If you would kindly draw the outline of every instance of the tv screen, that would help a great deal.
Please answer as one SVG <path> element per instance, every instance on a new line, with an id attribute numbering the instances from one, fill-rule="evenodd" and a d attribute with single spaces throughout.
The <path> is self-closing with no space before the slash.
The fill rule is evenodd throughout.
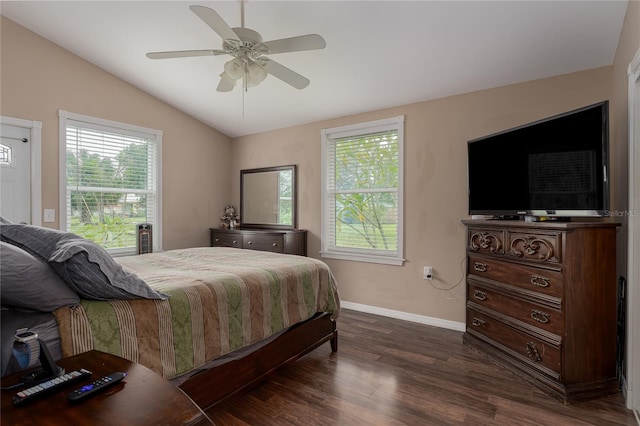
<path id="1" fill-rule="evenodd" d="M 572 217 L 577 216 L 604 216 L 609 207 L 608 162 L 608 101 L 599 103 L 495 134 L 468 141 L 469 214 L 507 216 L 519 215 Z"/>

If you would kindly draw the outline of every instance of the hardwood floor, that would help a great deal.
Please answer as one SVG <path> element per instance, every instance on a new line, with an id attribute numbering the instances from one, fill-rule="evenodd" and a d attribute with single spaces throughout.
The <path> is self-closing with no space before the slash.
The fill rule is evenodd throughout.
<path id="1" fill-rule="evenodd" d="M 567 406 L 543 393 L 503 368 L 494 364 L 483 354 L 462 345 L 462 333 L 343 309 L 338 320 L 339 340 L 338 353 L 331 353 L 328 343 L 282 370 L 268 381 L 246 394 L 234 396 L 208 410 L 207 414 L 217 426 L 238 425 L 535 425 L 638 425 L 632 412 L 626 409 L 621 394 L 606 398 Z"/>

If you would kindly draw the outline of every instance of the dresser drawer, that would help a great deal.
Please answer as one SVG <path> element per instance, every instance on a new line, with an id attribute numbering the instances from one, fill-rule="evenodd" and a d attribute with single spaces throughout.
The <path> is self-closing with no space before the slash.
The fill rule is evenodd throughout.
<path id="1" fill-rule="evenodd" d="M 245 233 L 242 235 L 243 245 L 242 243 L 243 248 L 248 249 L 280 253 L 284 253 L 284 237 L 282 234 L 256 233 Z"/>
<path id="2" fill-rule="evenodd" d="M 470 255 L 468 259 L 468 274 L 490 279 L 518 287 L 526 290 L 533 291 L 549 296 L 561 299 L 563 294 L 563 278 L 561 272 L 552 270 L 492 259 Z"/>
<path id="3" fill-rule="evenodd" d="M 469 280 L 468 282 L 469 294 L 468 296 L 469 300 L 477 304 L 501 313 L 531 325 L 558 335 L 562 335 L 563 327 L 563 320 L 562 311 L 551 307 L 525 300 L 502 293 L 497 289 Z"/>
<path id="4" fill-rule="evenodd" d="M 542 262 L 557 263 L 561 263 L 561 234 L 528 233 L 508 230 L 506 240 L 506 255 L 518 258 Z"/>
<path id="5" fill-rule="evenodd" d="M 468 233 L 468 248 L 469 252 L 479 253 L 491 255 L 504 255 L 505 251 L 505 231 L 482 228 L 469 228 Z"/>
<path id="6" fill-rule="evenodd" d="M 239 235 L 220 233 L 212 231 L 211 234 L 211 247 L 227 247 L 242 248 L 242 243 L 241 239 Z"/>
<path id="7" fill-rule="evenodd" d="M 467 330 L 473 333 L 478 333 L 499 345 L 510 350 L 513 356 L 546 374 L 550 374 L 559 379 L 561 368 L 561 347 L 559 343 L 554 344 L 549 341 L 545 341 L 513 327 L 487 315 L 485 315 L 472 309 L 467 309 Z"/>

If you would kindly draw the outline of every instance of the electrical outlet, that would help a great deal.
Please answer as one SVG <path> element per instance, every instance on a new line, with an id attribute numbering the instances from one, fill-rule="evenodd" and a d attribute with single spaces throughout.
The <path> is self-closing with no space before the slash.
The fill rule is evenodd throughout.
<path id="1" fill-rule="evenodd" d="M 433 268 L 430 266 L 425 266 L 423 270 L 423 278 L 426 280 L 431 280 L 433 277 Z"/>

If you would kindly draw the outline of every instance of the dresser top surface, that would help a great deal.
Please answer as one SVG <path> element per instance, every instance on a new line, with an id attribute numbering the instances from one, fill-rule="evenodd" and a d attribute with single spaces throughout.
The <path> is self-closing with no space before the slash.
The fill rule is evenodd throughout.
<path id="1" fill-rule="evenodd" d="M 622 225 L 616 222 L 592 221 L 569 221 L 571 222 L 555 221 L 527 222 L 520 220 L 501 220 L 497 219 L 493 220 L 481 219 L 470 219 L 466 220 L 462 220 L 462 223 L 468 226 L 499 227 L 507 228 L 554 229 L 563 230 L 583 228 L 590 228 L 617 227 Z"/>

